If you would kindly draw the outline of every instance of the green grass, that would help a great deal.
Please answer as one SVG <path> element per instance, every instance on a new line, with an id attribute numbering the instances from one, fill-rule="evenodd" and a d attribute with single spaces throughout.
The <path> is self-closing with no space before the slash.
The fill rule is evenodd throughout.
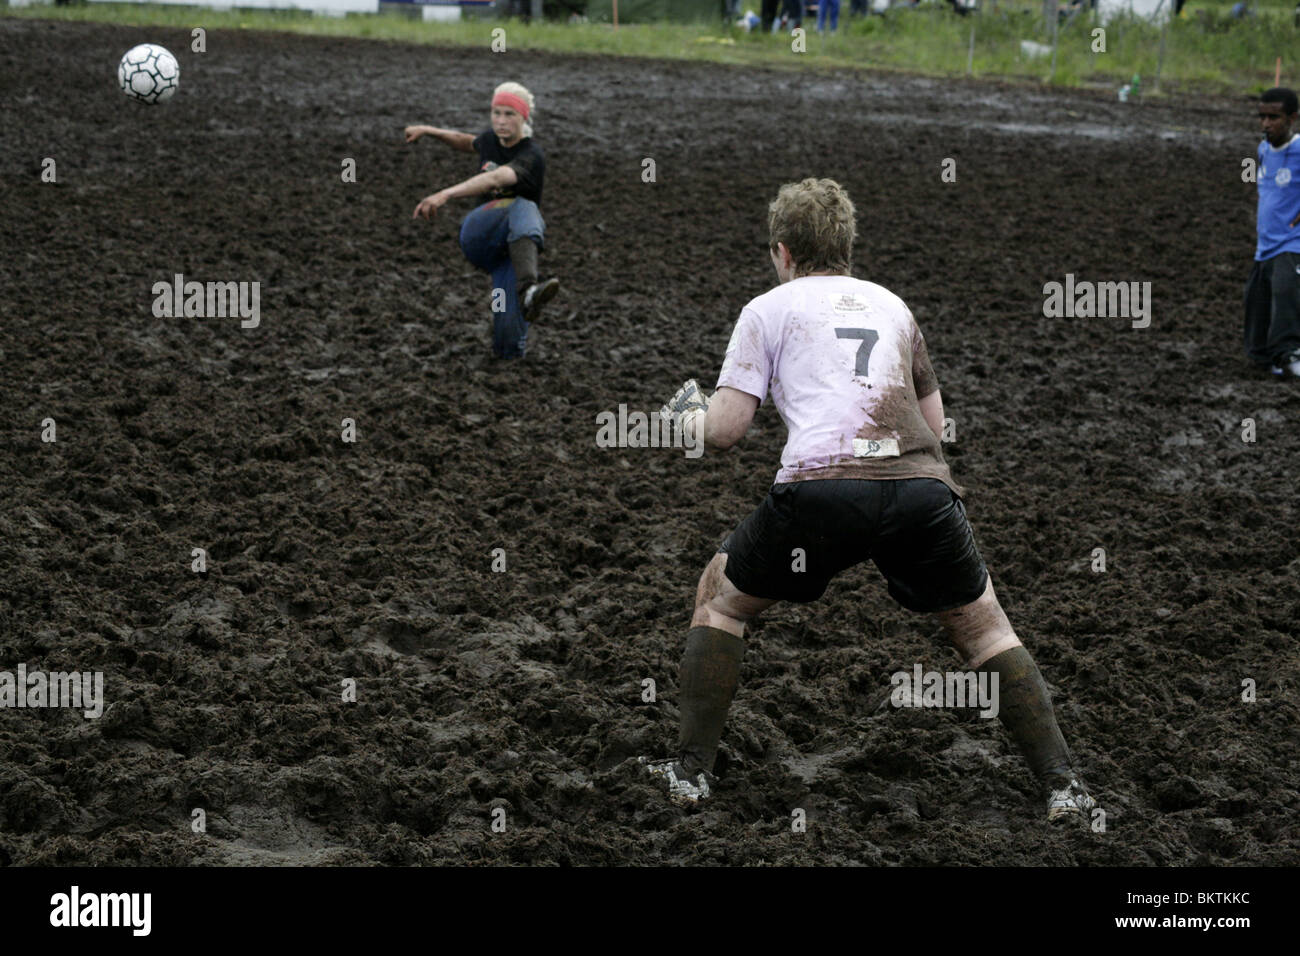
<path id="1" fill-rule="evenodd" d="M 1105 53 L 1092 53 L 1091 21 L 1080 18 L 1061 29 L 1054 70 L 1050 58 L 1030 60 L 1021 55 L 1022 39 L 1051 44 L 1037 2 L 1003 3 L 964 19 L 936 3 L 913 10 L 892 10 L 887 17 L 842 18 L 839 35 L 822 37 L 808 24 L 805 53 L 792 52 L 790 36 L 761 36 L 718 24 L 625 24 L 616 31 L 608 24 L 525 23 L 478 18 L 449 23 L 426 23 L 397 14 L 317 17 L 309 13 L 254 10 L 217 11 L 190 7 L 123 4 L 15 7 L 0 6 L 0 15 L 57 20 L 191 28 L 277 30 L 316 35 L 364 37 L 422 44 L 489 46 L 493 27 L 505 26 L 507 49 L 678 59 L 795 69 L 873 68 L 943 76 L 965 75 L 971 28 L 975 29 L 973 75 L 1075 86 L 1117 87 L 1139 72 L 1148 96 L 1182 92 L 1256 92 L 1272 85 L 1275 57 L 1284 56 L 1283 84 L 1300 85 L 1300 32 L 1292 23 L 1293 0 L 1278 0 L 1258 6 L 1258 16 L 1239 22 L 1227 18 L 1228 2 L 1190 3 L 1183 16 L 1168 25 L 1159 91 L 1154 88 L 1162 30 L 1140 20 L 1114 20 L 1107 28 Z"/>

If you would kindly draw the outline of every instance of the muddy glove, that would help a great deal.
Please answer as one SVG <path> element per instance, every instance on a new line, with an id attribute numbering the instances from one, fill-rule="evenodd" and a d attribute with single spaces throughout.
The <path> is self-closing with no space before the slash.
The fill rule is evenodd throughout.
<path id="1" fill-rule="evenodd" d="M 709 406 L 710 399 L 700 388 L 696 380 L 692 379 L 686 382 L 660 411 L 660 414 L 664 428 L 672 428 L 675 434 L 683 436 L 688 442 L 695 441 L 700 442 L 699 449 L 703 451 L 703 420 Z"/>
<path id="2" fill-rule="evenodd" d="M 692 379 L 686 382 L 660 411 L 660 416 L 665 422 L 672 423 L 680 428 L 690 424 L 695 424 L 698 417 L 707 412 L 710 400 L 700 388 L 696 380 Z"/>

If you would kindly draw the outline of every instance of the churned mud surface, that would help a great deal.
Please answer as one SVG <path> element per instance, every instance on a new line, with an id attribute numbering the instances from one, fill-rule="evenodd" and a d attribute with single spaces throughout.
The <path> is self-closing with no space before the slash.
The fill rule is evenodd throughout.
<path id="1" fill-rule="evenodd" d="M 0 669 L 103 671 L 107 710 L 97 721 L 63 710 L 0 710 L 0 863 L 285 864 L 1295 864 L 1297 835 L 1298 391 L 1252 374 L 1240 356 L 1241 294 L 1253 251 L 1254 190 L 1239 174 L 1257 139 L 1251 104 L 1243 99 L 1119 104 L 1106 95 L 876 75 L 835 75 L 481 51 L 214 31 L 195 55 L 187 32 L 0 20 L 0 431 Z M 775 474 L 785 429 L 766 406 L 740 450 L 691 460 L 679 450 L 597 448 L 598 412 L 655 409 L 689 376 L 712 386 L 738 309 L 774 281 L 766 250 L 766 206 L 781 184 L 810 174 L 843 181 L 859 209 L 856 272 L 903 295 L 925 331 L 956 438 L 945 447 L 1006 610 L 1045 673 L 1079 764 L 1107 813 L 1105 832 L 1047 826 L 1030 774 L 999 722 L 883 705 L 893 671 L 957 666 L 932 621 L 899 610 L 870 566 L 843 576 L 817 605 L 777 607 L 753 628 L 724 742 L 719 799 L 699 813 L 674 809 L 636 774 L 634 757 L 665 754 L 676 735 L 676 669 L 699 574 L 723 536 L 758 502 Z M 483 129 L 491 87 L 512 77 L 538 95 L 537 139 L 548 152 L 546 267 L 565 281 L 522 364 L 488 357 L 489 285 L 457 253 L 458 202 L 433 225 L 409 219 L 419 198 L 474 172 L 474 159 L 431 142 L 401 144 L 407 122 Z M 152 285 L 181 273 L 189 280 L 260 282 L 260 326 L 244 330 L 238 318 L 155 318 Z M 1043 318 L 1043 285 L 1066 278 L 1153 283 L 1150 327 L 1121 318 Z M 166 44 L 182 63 L 179 96 L 156 109 L 130 102 L 115 89 L 116 59 L 143 40 Z M 207 575 L 191 571 L 193 548 L 207 549 Z"/>

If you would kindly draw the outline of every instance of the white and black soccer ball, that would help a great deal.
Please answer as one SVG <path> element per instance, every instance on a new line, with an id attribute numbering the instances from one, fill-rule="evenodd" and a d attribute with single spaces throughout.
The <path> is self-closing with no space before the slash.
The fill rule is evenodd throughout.
<path id="1" fill-rule="evenodd" d="M 122 57 L 118 69 L 119 86 L 126 95 L 150 104 L 164 102 L 174 95 L 179 85 L 179 66 L 174 56 L 167 50 L 159 45 L 147 43 L 135 46 Z"/>

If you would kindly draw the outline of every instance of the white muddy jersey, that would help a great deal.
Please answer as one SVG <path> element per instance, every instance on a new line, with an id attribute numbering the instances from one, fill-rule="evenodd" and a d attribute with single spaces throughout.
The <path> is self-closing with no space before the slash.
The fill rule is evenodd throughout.
<path id="1" fill-rule="evenodd" d="M 717 386 L 734 388 L 765 400 L 769 393 L 789 432 L 776 482 L 849 477 L 885 479 L 935 477 L 962 493 L 952 480 L 935 435 L 922 416 L 917 400 L 938 389 L 923 337 L 909 309 L 900 298 L 879 285 L 847 276 L 805 276 L 781 285 L 752 300 L 743 308 L 729 344 Z"/>

